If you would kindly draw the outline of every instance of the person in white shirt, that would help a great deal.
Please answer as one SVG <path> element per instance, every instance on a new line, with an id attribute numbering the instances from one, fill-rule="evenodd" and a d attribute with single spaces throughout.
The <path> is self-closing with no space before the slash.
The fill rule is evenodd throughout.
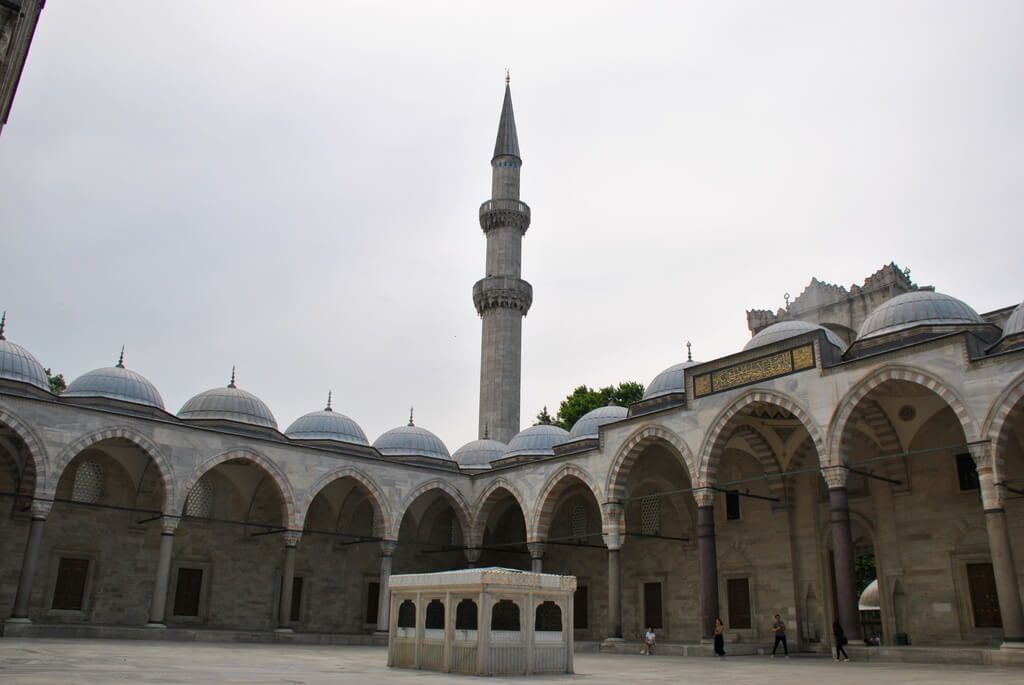
<path id="1" fill-rule="evenodd" d="M 648 655 L 652 655 L 656 640 L 656 635 L 652 627 L 648 627 L 644 637 L 644 645 L 641 654 Z"/>

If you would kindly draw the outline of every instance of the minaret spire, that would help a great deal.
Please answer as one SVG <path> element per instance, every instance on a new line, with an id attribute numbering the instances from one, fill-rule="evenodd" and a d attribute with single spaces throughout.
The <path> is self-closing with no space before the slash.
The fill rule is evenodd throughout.
<path id="1" fill-rule="evenodd" d="M 474 305 L 482 320 L 480 406 L 478 438 L 489 437 L 507 443 L 520 429 L 520 396 L 522 339 L 522 320 L 532 304 L 532 286 L 521 278 L 522 239 L 530 224 L 530 207 L 520 200 L 520 171 L 522 164 L 507 70 L 506 82 L 496 141 L 492 161 L 492 197 L 480 206 L 479 221 L 488 241 L 484 276 L 473 288 Z"/>

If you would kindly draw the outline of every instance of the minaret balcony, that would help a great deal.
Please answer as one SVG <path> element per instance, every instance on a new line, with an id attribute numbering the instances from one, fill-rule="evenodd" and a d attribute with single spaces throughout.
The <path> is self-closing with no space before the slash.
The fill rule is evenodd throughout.
<path id="1" fill-rule="evenodd" d="M 479 216 L 481 228 L 485 233 L 494 228 L 503 227 L 511 227 L 518 228 L 524 235 L 530 224 L 531 217 L 530 207 L 524 202 L 512 199 L 492 199 L 484 202 L 480 207 Z"/>
<path id="2" fill-rule="evenodd" d="M 473 287 L 473 301 L 479 315 L 483 315 L 486 310 L 497 308 L 511 309 L 519 312 L 525 316 L 532 303 L 532 286 L 523 279 L 512 277 L 498 277 L 490 276 L 478 281 Z"/>

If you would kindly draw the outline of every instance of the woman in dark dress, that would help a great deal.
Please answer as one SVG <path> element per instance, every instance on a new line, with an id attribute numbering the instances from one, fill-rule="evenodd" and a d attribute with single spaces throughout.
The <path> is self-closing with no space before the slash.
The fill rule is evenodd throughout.
<path id="1" fill-rule="evenodd" d="M 833 624 L 833 630 L 836 647 L 836 653 L 835 660 L 840 661 L 849 661 L 849 658 L 844 648 L 844 647 L 848 642 L 843 629 L 839 621 L 837 619 Z"/>
<path id="2" fill-rule="evenodd" d="M 716 618 L 714 629 L 714 651 L 715 655 L 721 658 L 725 658 L 724 643 L 724 626 L 720 618 Z"/>

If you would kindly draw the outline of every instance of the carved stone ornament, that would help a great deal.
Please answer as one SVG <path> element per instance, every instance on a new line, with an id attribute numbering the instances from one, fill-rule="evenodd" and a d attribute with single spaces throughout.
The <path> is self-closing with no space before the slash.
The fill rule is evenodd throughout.
<path id="1" fill-rule="evenodd" d="M 302 531 L 290 530 L 283 533 L 284 542 L 286 547 L 296 547 L 301 539 Z"/>
<path id="2" fill-rule="evenodd" d="M 844 487 L 847 485 L 848 472 L 845 467 L 839 466 L 822 467 L 822 474 L 826 482 L 829 489 Z"/>
<path id="3" fill-rule="evenodd" d="M 692 491 L 692 493 L 698 507 L 702 507 L 713 506 L 715 498 L 715 491 L 710 488 L 697 488 Z"/>

